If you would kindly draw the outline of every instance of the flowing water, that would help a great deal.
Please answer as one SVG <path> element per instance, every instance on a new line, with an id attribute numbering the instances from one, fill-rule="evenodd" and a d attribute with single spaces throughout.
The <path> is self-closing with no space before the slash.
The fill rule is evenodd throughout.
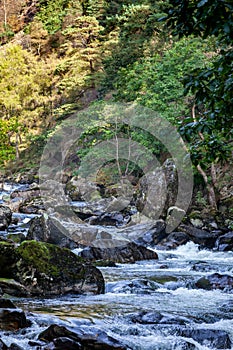
<path id="1" fill-rule="evenodd" d="M 207 344 L 200 344 L 195 340 L 183 337 L 177 333 L 177 327 L 188 327 L 192 329 L 201 329 L 222 330 L 228 333 L 233 345 L 233 294 L 225 291 L 195 289 L 194 283 L 201 277 L 216 272 L 233 275 L 233 252 L 221 252 L 205 250 L 199 250 L 198 246 L 193 243 L 188 243 L 175 250 L 168 251 L 155 249 L 159 256 L 158 260 L 144 261 L 131 264 L 119 264 L 115 267 L 100 268 L 106 281 L 106 291 L 104 295 L 90 296 L 67 295 L 51 299 L 28 298 L 30 299 L 16 298 L 12 299 L 14 303 L 25 311 L 32 324 L 29 328 L 16 332 L 6 332 L 0 331 L 0 336 L 6 344 L 16 343 L 26 350 L 36 348 L 28 345 L 28 340 L 36 340 L 39 333 L 53 323 L 73 327 L 91 328 L 96 327 L 100 328 L 132 349 L 136 350 L 189 349 L 184 346 L 184 341 L 194 344 L 192 349 L 206 350 L 215 348 Z M 134 321 L 135 317 L 142 311 L 153 313 L 159 312 L 162 316 L 162 322 L 143 324 Z"/>

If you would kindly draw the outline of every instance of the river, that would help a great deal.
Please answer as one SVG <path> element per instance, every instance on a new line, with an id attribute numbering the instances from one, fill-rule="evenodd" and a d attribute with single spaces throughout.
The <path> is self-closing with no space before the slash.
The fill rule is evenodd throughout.
<path id="1" fill-rule="evenodd" d="M 15 332 L 8 332 L 0 331 L 0 337 L 8 345 L 14 342 L 21 346 L 25 350 L 35 349 L 35 347 L 28 344 L 29 340 L 36 340 L 39 333 L 53 323 L 73 327 L 82 327 L 83 329 L 91 327 L 98 327 L 134 350 L 191 349 L 191 347 L 183 347 L 186 341 L 193 345 L 192 349 L 211 350 L 216 348 L 206 343 L 201 343 L 176 331 L 181 327 L 187 327 L 192 330 L 199 329 L 223 330 L 228 333 L 233 345 L 233 293 L 225 291 L 196 289 L 194 283 L 201 277 L 215 272 L 233 275 L 233 252 L 221 252 L 206 250 L 200 250 L 198 246 L 190 242 L 174 250 L 155 250 L 158 254 L 159 259 L 139 262 L 132 264 L 119 264 L 115 267 L 100 267 L 106 282 L 106 290 L 104 295 L 88 296 L 68 295 L 50 299 L 26 298 L 12 298 L 12 301 L 26 312 L 28 318 L 32 321 L 32 325 L 26 329 Z M 142 312 L 150 317 L 155 317 L 160 314 L 160 322 L 135 322 Z"/>

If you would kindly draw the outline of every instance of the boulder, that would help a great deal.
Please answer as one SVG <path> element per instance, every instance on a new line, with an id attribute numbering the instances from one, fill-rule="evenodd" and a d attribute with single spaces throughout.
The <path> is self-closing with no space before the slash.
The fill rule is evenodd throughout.
<path id="1" fill-rule="evenodd" d="M 166 230 L 166 225 L 164 221 L 162 220 L 158 220 L 154 222 L 150 226 L 146 225 L 145 226 L 144 231 L 139 238 L 134 241 L 138 243 L 146 246 L 151 245 L 149 246 L 154 246 L 158 244 L 165 238 L 168 236 L 165 230 Z M 132 230 L 136 230 L 139 225 L 138 226 L 132 227 L 131 226 Z"/>
<path id="2" fill-rule="evenodd" d="M 144 260 L 158 259 L 157 253 L 133 242 L 129 243 L 130 244 L 115 247 L 111 248 L 107 248 L 89 247 L 85 248 L 80 254 L 83 258 L 90 261 L 97 260 L 110 260 L 114 262 L 123 263 L 134 263 L 135 261 Z"/>
<path id="3" fill-rule="evenodd" d="M 6 230 L 10 224 L 12 219 L 12 212 L 10 208 L 6 206 L 2 205 L 0 205 L 0 231 L 2 230 Z"/>
<path id="4" fill-rule="evenodd" d="M 227 233 L 223 235 L 222 235 L 218 238 L 216 242 L 216 246 L 217 250 L 222 251 L 232 251 L 233 249 L 233 231 Z"/>
<path id="5" fill-rule="evenodd" d="M 4 342 L 0 339 L 0 350 L 8 350 L 8 348 Z"/>
<path id="6" fill-rule="evenodd" d="M 28 240 L 33 240 L 55 244 L 61 247 L 65 248 L 74 249 L 78 247 L 78 243 L 75 242 L 71 239 L 64 233 L 65 229 L 64 227 L 60 228 L 60 225 L 58 221 L 49 217 L 48 218 L 43 215 L 42 216 L 33 218 L 30 222 L 29 229 L 26 238 Z"/>
<path id="7" fill-rule="evenodd" d="M 128 215 L 123 215 L 122 213 L 118 212 L 113 212 L 111 213 L 104 213 L 98 216 L 93 216 L 88 219 L 89 224 L 94 225 L 110 226 L 114 226 L 119 227 L 127 224 L 130 220 L 130 216 Z"/>
<path id="8" fill-rule="evenodd" d="M 0 329 L 5 330 L 16 330 L 18 329 L 27 327 L 29 325 L 27 321 L 25 313 L 20 309 L 8 308 L 0 308 Z"/>
<path id="9" fill-rule="evenodd" d="M 158 167 L 141 178 L 139 185 L 139 193 L 138 197 L 136 201 L 136 205 L 139 211 L 143 213 L 150 218 L 154 219 L 158 219 L 162 217 L 166 217 L 167 212 L 169 208 L 175 205 L 177 196 L 178 188 L 178 178 L 176 166 L 172 159 L 167 159 L 160 168 Z"/>
<path id="10" fill-rule="evenodd" d="M 194 243 L 199 245 L 202 247 L 211 249 L 215 247 L 216 241 L 220 234 L 220 232 L 218 231 L 210 232 L 191 226 L 182 224 L 182 225 L 179 226 L 179 230 L 187 234 Z"/>
<path id="11" fill-rule="evenodd" d="M 148 324 L 158 324 L 162 325 L 166 327 L 166 325 L 175 325 L 173 326 L 191 324 L 192 321 L 186 317 L 178 315 L 172 314 L 163 314 L 157 311 L 141 311 L 141 312 L 131 315 L 131 320 L 133 323 Z M 178 328 L 176 329 L 180 329 L 180 327 Z"/>
<path id="12" fill-rule="evenodd" d="M 19 204 L 19 209 L 17 210 L 21 213 L 30 214 L 38 214 L 44 211 L 45 209 L 45 207 L 43 201 L 41 197 L 34 197 L 25 200 Z"/>
<path id="13" fill-rule="evenodd" d="M 68 196 L 69 196 L 71 200 L 76 201 L 84 200 L 87 201 L 92 201 L 96 199 L 100 199 L 101 198 L 100 193 L 98 189 L 97 184 L 87 180 L 86 178 L 82 178 L 75 176 L 69 180 L 66 185 L 65 191 Z"/>
<path id="14" fill-rule="evenodd" d="M 1 298 L 0 301 L 0 329 L 5 330 L 15 330 L 26 327 L 30 324 L 29 323 L 26 319 L 25 313 L 21 310 L 16 308 L 16 307 L 12 302 L 10 299 L 5 299 Z"/>
<path id="15" fill-rule="evenodd" d="M 159 288 L 161 287 L 161 284 L 157 283 L 156 282 L 144 279 L 134 279 L 130 281 L 119 281 L 115 283 L 109 283 L 106 288 L 106 292 L 116 293 L 139 294 L 151 294 Z"/>
<path id="16" fill-rule="evenodd" d="M 3 254 L 0 261 L 0 277 L 4 273 L 5 280 L 0 279 L 0 286 L 4 292 L 9 292 L 13 295 L 36 295 L 45 296 L 58 295 L 68 293 L 75 293 L 80 294 L 87 293 L 96 294 L 104 292 L 104 280 L 100 271 L 95 267 L 89 264 L 83 264 L 82 259 L 67 249 L 56 246 L 51 244 L 34 241 L 26 241 L 16 248 L 10 244 L 5 245 L 8 249 L 2 249 Z M 1 249 L 1 241 L 0 246 Z"/>
<path id="17" fill-rule="evenodd" d="M 208 290 L 218 289 L 227 291 L 231 291 L 233 288 L 233 277 L 228 275 L 222 275 L 218 273 L 216 273 L 200 278 L 195 284 L 196 288 L 198 288 Z"/>
<path id="18" fill-rule="evenodd" d="M 14 343 L 12 343 L 8 349 L 9 350 L 25 350 L 25 349 L 18 345 Z"/>
<path id="19" fill-rule="evenodd" d="M 188 338 L 192 338 L 193 339 L 199 343 L 212 349 L 231 349 L 231 342 L 229 336 L 226 331 L 212 329 L 214 330 L 208 329 L 192 329 L 184 328 L 186 329 L 181 329 L 178 333 L 178 335 Z"/>
<path id="20" fill-rule="evenodd" d="M 92 350 L 125 350 L 129 349 L 119 341 L 109 336 L 104 332 L 99 329 L 93 328 L 90 327 L 85 333 L 83 329 L 76 329 L 72 331 L 63 326 L 59 326 L 54 324 L 48 328 L 41 333 L 38 338 L 43 341 L 52 342 L 54 347 L 42 347 L 43 350 L 48 349 L 68 349 L 70 347 L 65 347 L 61 348 L 61 344 L 64 343 L 74 346 L 75 342 L 78 347 L 72 347 L 69 349 L 78 349 L 85 350 L 85 349 Z"/>
<path id="21" fill-rule="evenodd" d="M 190 238 L 186 233 L 182 232 L 176 232 L 174 231 L 161 240 L 157 245 L 157 247 L 159 247 L 162 249 L 174 249 L 181 245 L 183 245 L 190 241 Z"/>

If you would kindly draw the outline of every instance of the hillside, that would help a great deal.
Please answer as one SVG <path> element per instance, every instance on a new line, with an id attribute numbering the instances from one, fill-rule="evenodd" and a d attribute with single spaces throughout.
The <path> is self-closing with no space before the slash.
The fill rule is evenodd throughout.
<path id="1" fill-rule="evenodd" d="M 177 128 L 183 138 L 190 153 L 195 173 L 195 182 L 210 206 L 216 209 L 223 197 L 230 197 L 232 188 L 230 184 L 232 157 L 232 51 L 232 5 L 230 1 L 194 1 L 188 6 L 184 0 L 175 1 L 167 0 L 154 2 L 147 0 L 128 1 L 66 0 L 2 0 L 0 4 L 0 143 L 0 163 L 3 175 L 17 172 L 34 173 L 38 170 L 41 154 L 49 136 L 54 132 L 61 122 L 89 106 L 102 106 L 110 102 L 127 103 L 137 103 L 152 110 Z M 138 130 L 125 130 L 110 124 L 100 128 L 90 125 L 90 129 L 70 153 L 70 157 L 76 160 L 75 168 L 67 167 L 67 172 L 70 177 L 76 174 L 80 161 L 91 148 L 119 133 L 148 148 L 162 162 L 169 152 L 158 142 L 154 142 L 146 132 L 140 135 Z M 123 160 L 115 163 L 118 174 L 139 176 L 140 170 L 127 166 Z M 107 173 L 116 168 L 111 164 L 103 172 L 102 177 L 107 178 Z"/>

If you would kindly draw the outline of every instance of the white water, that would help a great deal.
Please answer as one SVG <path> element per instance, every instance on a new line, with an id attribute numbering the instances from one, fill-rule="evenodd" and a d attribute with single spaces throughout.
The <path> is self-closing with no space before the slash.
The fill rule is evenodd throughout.
<path id="1" fill-rule="evenodd" d="M 34 325 L 27 330 L 26 337 L 19 334 L 2 334 L 2 338 L 8 345 L 15 341 L 26 350 L 32 348 L 27 345 L 27 338 L 35 339 L 39 332 L 51 323 L 63 323 L 77 327 L 77 323 L 86 321 L 87 326 L 96 325 L 135 350 L 183 349 L 181 342 L 183 338 L 175 335 L 173 331 L 176 322 L 165 327 L 154 325 L 146 325 L 130 322 L 130 315 L 143 310 L 148 311 L 158 311 L 166 317 L 182 320 L 183 323 L 193 328 L 206 328 L 227 331 L 233 344 L 233 294 L 218 290 L 208 291 L 193 288 L 194 282 L 200 277 L 216 272 L 232 274 L 233 258 L 233 252 L 215 252 L 204 250 L 199 250 L 197 245 L 190 243 L 171 251 L 157 251 L 160 260 L 154 261 L 145 261 L 127 265 L 121 264 L 114 268 L 101 268 L 106 281 L 106 294 L 95 296 L 65 296 L 55 299 L 43 299 L 15 300 L 15 303 L 27 312 L 33 312 L 33 319 Z M 194 271 L 192 266 L 196 263 L 207 263 L 210 267 L 209 271 Z M 188 341 L 195 345 L 197 349 L 208 350 L 213 348 L 199 344 L 190 338 Z M 150 282 L 149 287 L 137 288 L 137 280 L 146 280 Z M 126 287 L 130 280 L 134 282 L 136 287 Z M 148 288 L 154 285 L 155 289 Z"/>

